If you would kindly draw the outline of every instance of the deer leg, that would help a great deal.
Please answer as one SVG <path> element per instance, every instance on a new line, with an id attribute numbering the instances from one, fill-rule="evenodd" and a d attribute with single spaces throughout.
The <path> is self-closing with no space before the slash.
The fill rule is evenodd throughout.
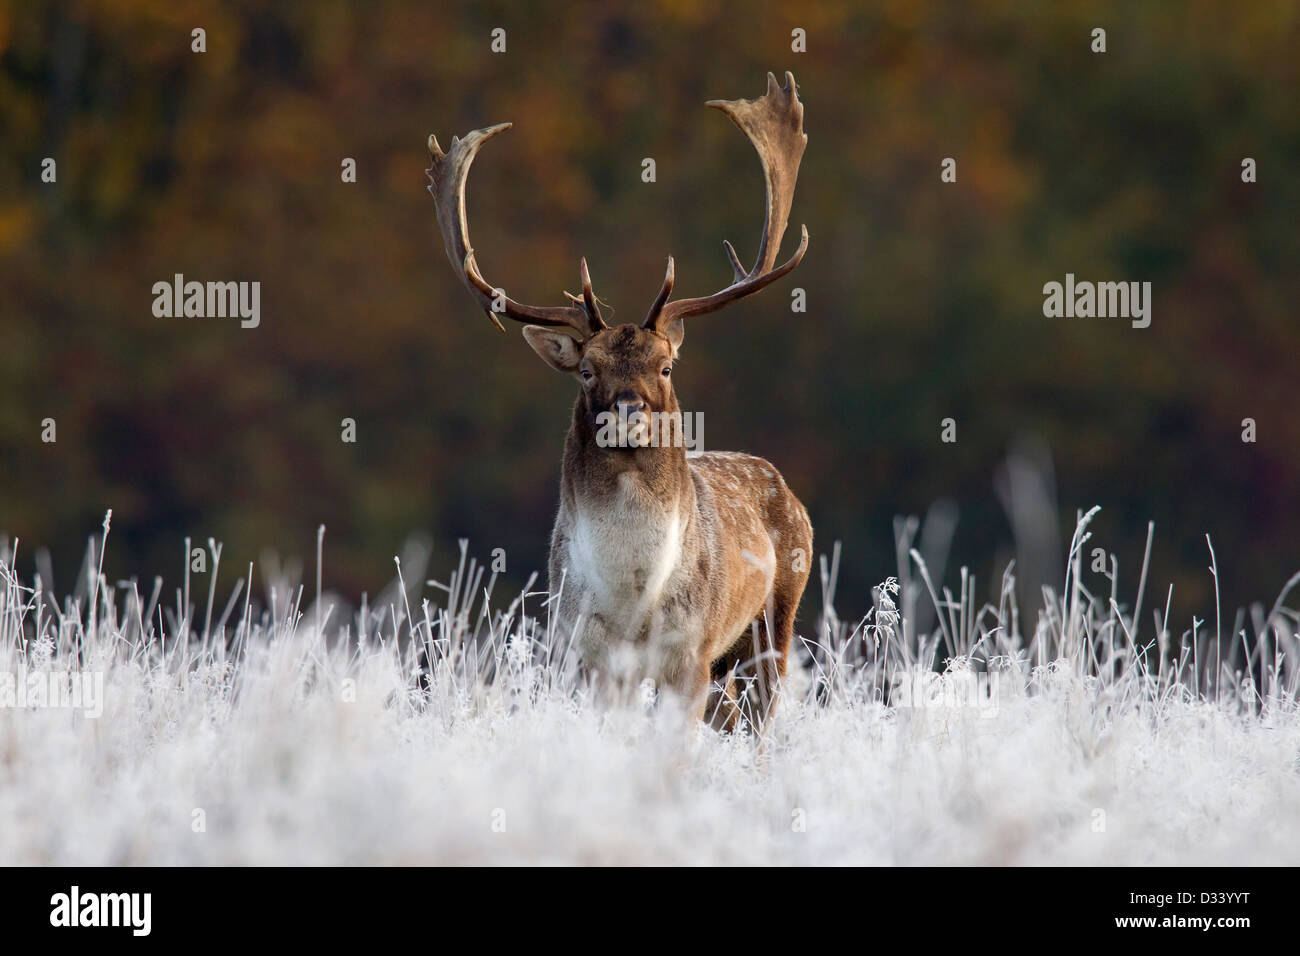
<path id="1" fill-rule="evenodd" d="M 754 655 L 750 671 L 753 679 L 750 697 L 752 712 L 751 721 L 760 735 L 767 724 L 777 704 L 787 671 L 790 646 L 792 642 L 795 616 L 806 579 L 806 574 L 796 582 L 779 582 L 770 598 L 764 611 L 755 621 Z M 795 583 L 798 589 L 782 587 L 782 583 Z"/>
<path id="2" fill-rule="evenodd" d="M 709 698 L 710 676 L 709 662 L 701 658 L 698 654 L 690 653 L 675 657 L 665 662 L 662 678 L 663 686 L 672 691 L 679 697 L 686 710 L 698 720 L 706 720 L 706 711 Z"/>
<path id="3" fill-rule="evenodd" d="M 760 732 L 765 725 L 775 707 L 787 670 L 789 647 L 792 639 L 795 608 L 779 603 L 769 627 L 770 647 L 759 676 L 760 698 L 763 704 L 759 722 Z"/>
<path id="4" fill-rule="evenodd" d="M 803 524 L 802 534 L 796 533 L 793 539 L 794 549 L 789 552 L 789 560 L 778 560 L 772 590 L 768 596 L 763 610 L 755 621 L 753 680 L 754 725 L 761 734 L 775 707 L 787 670 L 790 648 L 793 638 L 795 617 L 810 574 L 807 557 L 812 553 L 811 529 L 801 506 L 792 499 L 793 507 L 788 510 L 803 518 L 800 523 L 787 514 L 786 524 Z"/>
<path id="5" fill-rule="evenodd" d="M 730 653 L 711 664 L 711 687 L 704 717 L 716 731 L 726 733 L 736 732 L 742 716 L 742 704 L 737 692 L 736 671 L 740 661 L 737 655 Z"/>
<path id="6" fill-rule="evenodd" d="M 745 724 L 759 728 L 764 710 L 761 688 L 772 687 L 773 680 L 760 680 L 761 668 L 772 656 L 764 612 L 755 618 L 724 655 L 711 665 L 712 686 L 705 717 L 719 732 L 738 732 Z"/>

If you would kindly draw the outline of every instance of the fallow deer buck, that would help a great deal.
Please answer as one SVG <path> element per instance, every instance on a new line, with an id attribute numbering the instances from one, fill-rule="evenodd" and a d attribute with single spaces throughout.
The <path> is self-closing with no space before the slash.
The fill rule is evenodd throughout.
<path id="1" fill-rule="evenodd" d="M 584 258 L 580 264 L 581 297 L 565 293 L 572 305 L 546 308 L 517 302 L 482 277 L 468 233 L 465 192 L 468 169 L 483 143 L 511 126 L 505 122 L 452 139 L 448 153 L 429 137 L 431 191 L 450 263 L 499 329 L 501 315 L 525 324 L 523 335 L 535 352 L 554 369 L 574 376 L 581 384 L 564 448 L 560 502 L 550 545 L 549 576 L 562 635 L 573 634 L 585 668 L 596 673 L 603 687 L 627 687 L 647 677 L 684 698 L 693 713 L 723 729 L 735 729 L 743 717 L 760 730 L 784 677 L 796 613 L 809 573 L 813 532 L 805 509 L 770 462 L 745 454 L 716 452 L 687 456 L 681 437 L 680 411 L 670 374 L 684 336 L 684 320 L 720 310 L 770 285 L 793 270 L 807 252 L 807 229 L 792 258 L 775 266 L 806 141 L 794 78 L 789 72 L 783 88 L 769 72 L 767 94 L 755 100 L 710 100 L 745 133 L 759 154 L 766 183 L 766 221 L 753 268 L 746 271 L 729 241 L 723 244 L 734 272 L 730 285 L 708 296 L 668 301 L 675 282 L 671 256 L 662 287 L 642 324 L 605 325 Z M 634 430 L 626 443 L 601 441 L 602 413 L 659 413 L 673 440 L 647 445 Z"/>

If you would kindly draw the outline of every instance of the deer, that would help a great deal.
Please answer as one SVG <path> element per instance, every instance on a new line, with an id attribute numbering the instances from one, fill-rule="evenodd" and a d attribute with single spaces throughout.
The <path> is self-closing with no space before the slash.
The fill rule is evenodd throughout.
<path id="1" fill-rule="evenodd" d="M 776 266 L 807 138 L 794 76 L 787 71 L 783 86 L 769 72 L 766 94 L 756 99 L 708 100 L 745 133 L 760 158 L 767 193 L 764 225 L 754 266 L 746 270 L 729 240 L 722 244 L 733 271 L 732 282 L 708 296 L 670 300 L 675 284 L 674 260 L 670 255 L 662 285 L 642 323 L 605 324 L 585 258 L 580 259 L 580 295 L 565 292 L 568 306 L 538 306 L 518 302 L 483 277 L 468 232 L 465 189 L 470 166 L 483 144 L 512 126 L 505 122 L 452 138 L 448 152 L 430 135 L 428 181 L 447 255 L 455 273 L 500 331 L 502 316 L 523 324 L 522 337 L 545 364 L 577 380 L 578 392 L 563 449 L 559 503 L 550 541 L 548 565 L 551 613 L 560 633 L 570 635 L 583 669 L 610 693 L 651 685 L 676 696 L 696 719 L 726 733 L 748 726 L 761 734 L 786 676 L 796 614 L 809 574 L 813 533 L 808 513 L 775 467 L 763 458 L 735 452 L 686 452 L 672 371 L 684 338 L 685 320 L 719 311 L 762 290 L 796 269 L 808 250 L 807 226 L 792 257 Z M 665 422 L 666 440 L 647 442 L 637 415 Z M 618 417 L 617 440 L 601 424 Z"/>

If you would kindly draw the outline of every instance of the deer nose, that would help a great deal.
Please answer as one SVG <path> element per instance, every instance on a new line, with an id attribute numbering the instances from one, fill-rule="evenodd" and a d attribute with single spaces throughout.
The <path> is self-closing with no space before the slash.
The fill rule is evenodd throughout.
<path id="1" fill-rule="evenodd" d="M 646 404 L 641 398 L 633 393 L 622 393 L 614 399 L 614 406 L 616 411 L 621 411 L 627 415 L 631 415 L 645 410 Z"/>

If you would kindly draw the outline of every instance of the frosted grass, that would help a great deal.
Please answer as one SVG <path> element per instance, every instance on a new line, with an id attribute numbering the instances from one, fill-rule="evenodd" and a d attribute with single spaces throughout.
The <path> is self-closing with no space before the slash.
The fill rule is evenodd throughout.
<path id="1" fill-rule="evenodd" d="M 964 570 L 947 590 L 912 547 L 916 523 L 899 523 L 899 573 L 870 595 L 867 615 L 845 622 L 834 612 L 838 551 L 821 562 L 821 594 L 805 597 L 797 668 L 765 741 L 696 727 L 648 695 L 615 710 L 595 710 L 564 636 L 549 626 L 542 592 L 494 602 L 495 578 L 467 554 L 441 584 L 403 571 L 381 598 L 350 610 L 327 596 L 303 608 L 303 588 L 279 579 L 260 600 L 249 596 L 253 570 L 219 603 L 217 578 L 185 580 L 174 602 L 102 574 L 109 522 L 92 544 L 77 593 L 55 600 L 37 575 L 21 581 L 16 543 L 0 547 L 0 673 L 80 671 L 103 674 L 103 715 L 94 720 L 71 708 L 6 706 L 0 719 L 0 864 L 1295 864 L 1300 862 L 1300 709 L 1297 705 L 1297 616 L 1284 602 L 1248 609 L 1230 634 L 1214 610 L 1176 633 L 1158 607 L 1137 611 L 1117 594 L 1093 595 L 1080 580 L 1089 514 L 1080 517 L 1060 591 L 1047 590 L 1031 615 L 1009 568 L 997 603 L 977 604 L 975 582 Z M 912 627 L 923 605 L 933 624 L 925 634 Z"/>

